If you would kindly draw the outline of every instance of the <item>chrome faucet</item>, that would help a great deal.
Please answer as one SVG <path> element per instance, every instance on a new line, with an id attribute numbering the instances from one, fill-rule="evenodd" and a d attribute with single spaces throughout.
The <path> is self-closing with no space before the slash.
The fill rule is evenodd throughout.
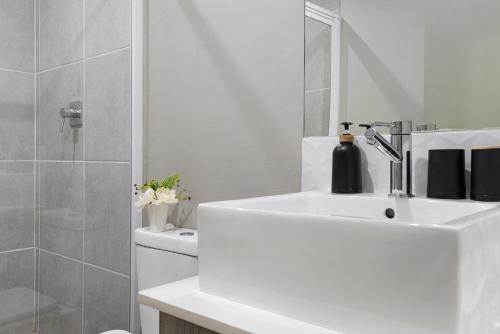
<path id="1" fill-rule="evenodd" d="M 411 148 L 412 144 L 411 142 L 412 120 L 408 121 L 380 122 L 375 122 L 371 124 L 360 124 L 360 126 L 366 128 L 365 135 L 368 144 L 374 147 L 390 160 L 390 196 L 413 197 L 412 191 Z M 377 127 L 386 127 L 390 129 L 390 143 L 377 131 Z"/>

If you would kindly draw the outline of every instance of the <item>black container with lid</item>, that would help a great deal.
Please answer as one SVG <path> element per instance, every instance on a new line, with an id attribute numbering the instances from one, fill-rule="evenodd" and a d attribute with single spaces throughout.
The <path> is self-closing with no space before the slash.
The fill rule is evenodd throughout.
<path id="1" fill-rule="evenodd" d="M 428 155 L 428 169 L 427 192 L 427 197 L 431 198 L 446 199 L 466 199 L 465 164 L 465 151 L 462 149 L 438 149 L 436 150 L 429 150 Z"/>
<path id="2" fill-rule="evenodd" d="M 492 147 L 494 148 L 472 149 L 471 166 L 471 199 L 479 201 L 500 201 L 500 147 Z"/>
<path id="3" fill-rule="evenodd" d="M 340 144 L 336 146 L 333 152 L 332 171 L 332 185 L 331 189 L 332 193 L 348 194 L 351 193 L 362 193 L 361 161 L 361 154 L 359 148 L 354 143 L 354 136 L 349 133 L 349 127 L 354 123 L 347 122 L 343 122 L 344 132 L 339 138 Z"/>

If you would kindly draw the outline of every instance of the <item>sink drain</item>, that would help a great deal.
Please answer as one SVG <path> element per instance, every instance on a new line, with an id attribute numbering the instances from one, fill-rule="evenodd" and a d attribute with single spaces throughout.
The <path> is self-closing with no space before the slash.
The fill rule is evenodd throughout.
<path id="1" fill-rule="evenodd" d="M 394 209 L 390 208 L 387 208 L 385 211 L 385 216 L 390 219 L 393 219 L 395 217 L 395 213 Z"/>
<path id="2" fill-rule="evenodd" d="M 195 234 L 192 232 L 183 232 L 179 234 L 182 236 L 192 236 Z"/>

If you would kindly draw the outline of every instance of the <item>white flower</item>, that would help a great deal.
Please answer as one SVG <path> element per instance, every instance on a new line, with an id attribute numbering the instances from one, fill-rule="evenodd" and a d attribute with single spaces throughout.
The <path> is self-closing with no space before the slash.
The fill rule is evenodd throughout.
<path id="1" fill-rule="evenodd" d="M 153 189 L 149 188 L 144 192 L 144 199 L 146 203 L 147 205 L 155 200 L 155 191 Z"/>
<path id="2" fill-rule="evenodd" d="M 155 192 L 153 189 L 149 188 L 146 191 L 138 196 L 138 199 L 135 205 L 139 210 L 143 209 L 145 206 L 149 205 L 172 204 L 178 203 L 178 199 L 176 197 L 176 189 L 160 188 Z"/>
<path id="3" fill-rule="evenodd" d="M 135 203 L 136 208 L 139 210 L 143 209 L 145 205 L 144 198 L 142 195 L 138 195 L 138 199 Z"/>
<path id="4" fill-rule="evenodd" d="M 176 197 L 176 189 L 160 188 L 156 191 L 156 200 L 152 202 L 154 203 L 152 204 L 156 204 L 156 205 L 165 203 L 169 204 L 173 204 L 178 203 L 178 199 Z"/>
<path id="5" fill-rule="evenodd" d="M 135 204 L 135 205 L 138 209 L 142 209 L 147 205 L 152 204 L 155 200 L 155 194 L 154 190 L 149 188 L 145 192 L 138 196 L 138 200 Z"/>

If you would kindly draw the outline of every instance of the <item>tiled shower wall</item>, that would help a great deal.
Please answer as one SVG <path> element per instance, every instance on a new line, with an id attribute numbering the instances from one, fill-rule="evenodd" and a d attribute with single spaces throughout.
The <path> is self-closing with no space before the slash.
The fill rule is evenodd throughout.
<path id="1" fill-rule="evenodd" d="M 0 0 L 0 284 L 0 304 L 5 305 L 2 295 L 22 287 L 22 297 L 28 299 L 23 316 L 31 333 L 30 316 L 39 308 L 39 334 L 72 333 L 98 333 L 110 329 L 129 329 L 130 273 L 131 114 L 131 53 L 130 48 L 131 0 Z M 66 123 L 62 131 L 59 110 L 72 101 L 83 101 L 83 127 L 76 132 Z M 0 333 L 25 333 L 26 329 L 19 330 L 2 328 L 2 316 L 8 312 L 0 306 Z M 39 292 L 33 303 L 28 302 L 36 284 Z"/>
<path id="2" fill-rule="evenodd" d="M 130 209 L 131 173 L 131 0 L 38 0 L 38 64 L 36 78 L 37 102 L 37 160 L 39 220 L 38 246 L 39 250 L 39 330 L 40 334 L 75 333 L 95 334 L 111 329 L 129 329 L 130 273 Z M 77 130 L 70 128 L 68 120 L 61 132 L 62 120 L 58 111 L 72 101 L 83 101 L 83 128 Z M 60 310 L 55 314 L 43 315 L 45 299 L 56 300 Z"/>

